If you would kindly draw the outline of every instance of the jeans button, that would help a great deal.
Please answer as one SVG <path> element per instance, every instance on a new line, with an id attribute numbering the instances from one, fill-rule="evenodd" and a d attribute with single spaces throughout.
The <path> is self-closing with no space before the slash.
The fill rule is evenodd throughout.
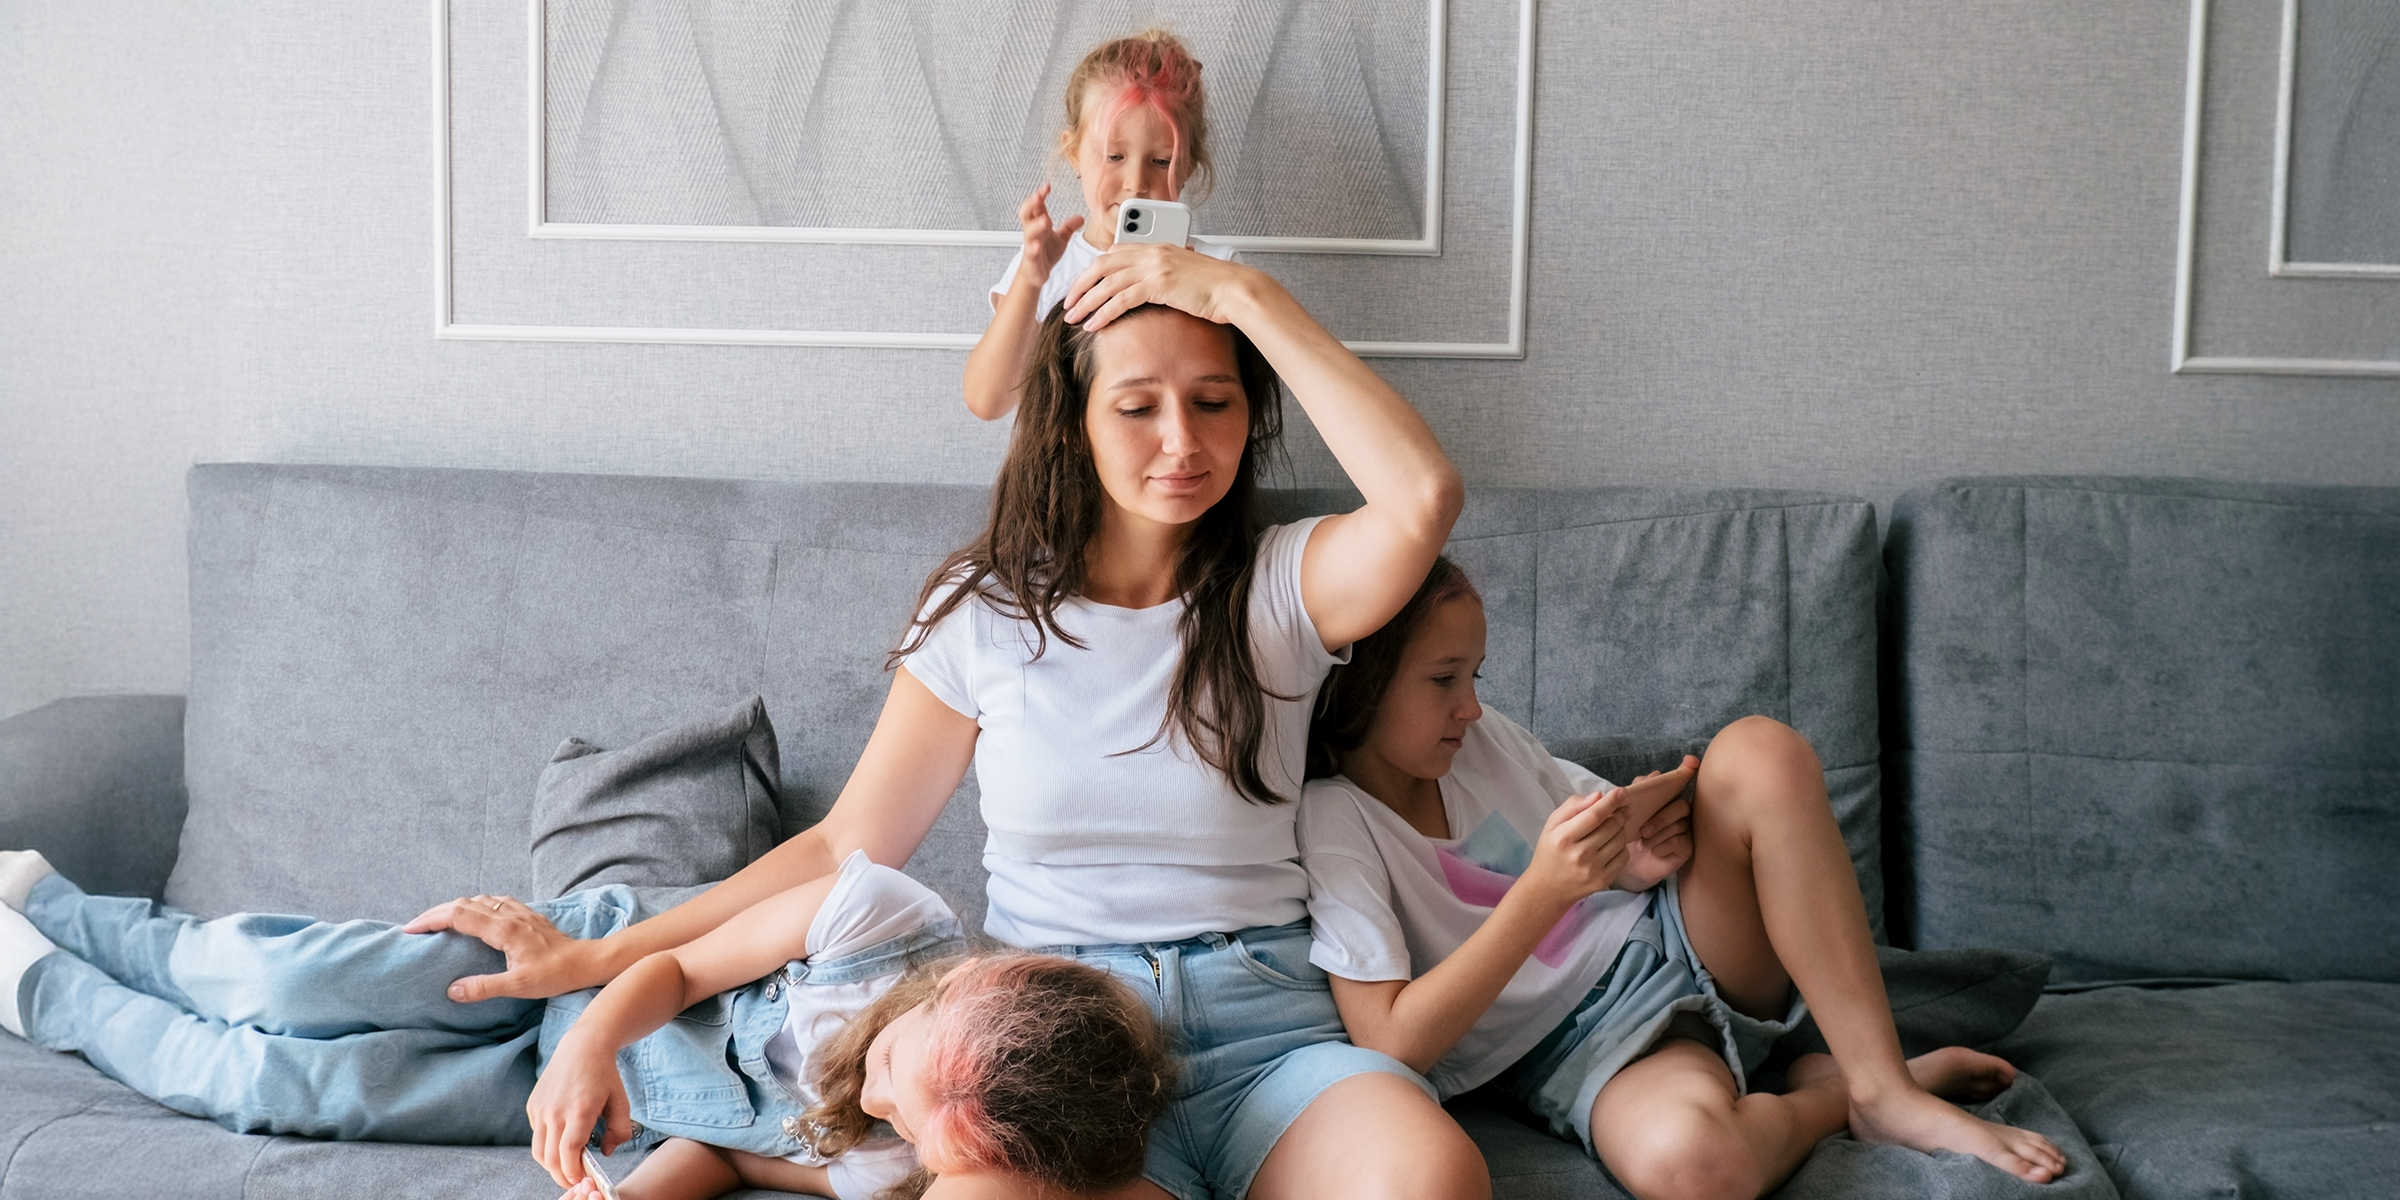
<path id="1" fill-rule="evenodd" d="M 785 1136 L 795 1141 L 800 1140 L 802 1131 L 800 1119 L 796 1117 L 785 1117 L 780 1124 Z"/>
<path id="2" fill-rule="evenodd" d="M 783 989 L 781 982 L 771 980 L 767 985 L 764 992 L 766 999 L 771 1001 L 779 998 Z"/>

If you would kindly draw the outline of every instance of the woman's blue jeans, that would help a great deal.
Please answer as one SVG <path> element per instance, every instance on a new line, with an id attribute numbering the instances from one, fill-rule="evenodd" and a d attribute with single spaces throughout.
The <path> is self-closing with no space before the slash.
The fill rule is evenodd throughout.
<path id="1" fill-rule="evenodd" d="M 240 913 L 208 922 L 144 899 L 89 896 L 62 876 L 52 875 L 33 888 L 24 915 L 62 950 L 37 962 L 19 987 L 29 1040 L 53 1050 L 79 1052 L 106 1073 L 169 1107 L 241 1131 L 354 1139 L 466 1144 L 527 1144 L 531 1135 L 524 1108 L 536 1078 L 544 1000 L 498 999 L 464 1005 L 447 999 L 446 987 L 458 977 L 503 971 L 504 956 L 474 937 L 454 933 L 407 934 L 388 923 Z M 627 890 L 608 887 L 533 905 L 571 937 L 602 937 L 632 919 Z"/>

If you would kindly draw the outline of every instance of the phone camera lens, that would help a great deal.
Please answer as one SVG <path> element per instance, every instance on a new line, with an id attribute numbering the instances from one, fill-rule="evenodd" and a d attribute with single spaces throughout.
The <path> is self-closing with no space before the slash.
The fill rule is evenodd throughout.
<path id="1" fill-rule="evenodd" d="M 1129 220 L 1138 220 L 1142 215 L 1141 210 L 1137 209 L 1130 209 L 1125 213 Z"/>
<path id="2" fill-rule="evenodd" d="M 1138 233 L 1141 227 L 1137 221 L 1128 221 L 1126 228 L 1129 233 Z"/>

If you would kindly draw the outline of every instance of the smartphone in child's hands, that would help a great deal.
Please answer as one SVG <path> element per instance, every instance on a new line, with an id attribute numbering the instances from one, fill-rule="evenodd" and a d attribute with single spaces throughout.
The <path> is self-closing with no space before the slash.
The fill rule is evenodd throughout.
<path id="1" fill-rule="evenodd" d="M 1120 202 L 1115 237 L 1117 243 L 1188 245 L 1191 225 L 1190 208 L 1180 202 L 1144 199 L 1134 199 Z"/>
<path id="2" fill-rule="evenodd" d="M 613 1181 L 603 1167 L 599 1157 L 588 1145 L 583 1152 L 583 1163 L 588 1175 L 595 1183 L 606 1200 L 619 1200 L 618 1192 Z"/>
<path id="3" fill-rule="evenodd" d="M 1685 795 L 1692 783 L 1695 774 L 1683 771 L 1679 765 L 1677 769 L 1638 780 L 1619 789 L 1617 803 L 1626 814 L 1628 822 L 1627 828 L 1634 836 L 1660 810 L 1677 798 Z"/>

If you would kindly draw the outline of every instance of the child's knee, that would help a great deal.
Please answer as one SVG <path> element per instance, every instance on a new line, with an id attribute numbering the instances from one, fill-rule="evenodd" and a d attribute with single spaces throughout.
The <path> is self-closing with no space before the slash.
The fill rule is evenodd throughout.
<path id="1" fill-rule="evenodd" d="M 1720 1113 L 1696 1106 L 1662 1105 L 1644 1114 L 1637 1126 L 1612 1139 L 1601 1155 L 1612 1173 L 1640 1200 L 1755 1200 L 1765 1182 L 1730 1112 Z"/>

